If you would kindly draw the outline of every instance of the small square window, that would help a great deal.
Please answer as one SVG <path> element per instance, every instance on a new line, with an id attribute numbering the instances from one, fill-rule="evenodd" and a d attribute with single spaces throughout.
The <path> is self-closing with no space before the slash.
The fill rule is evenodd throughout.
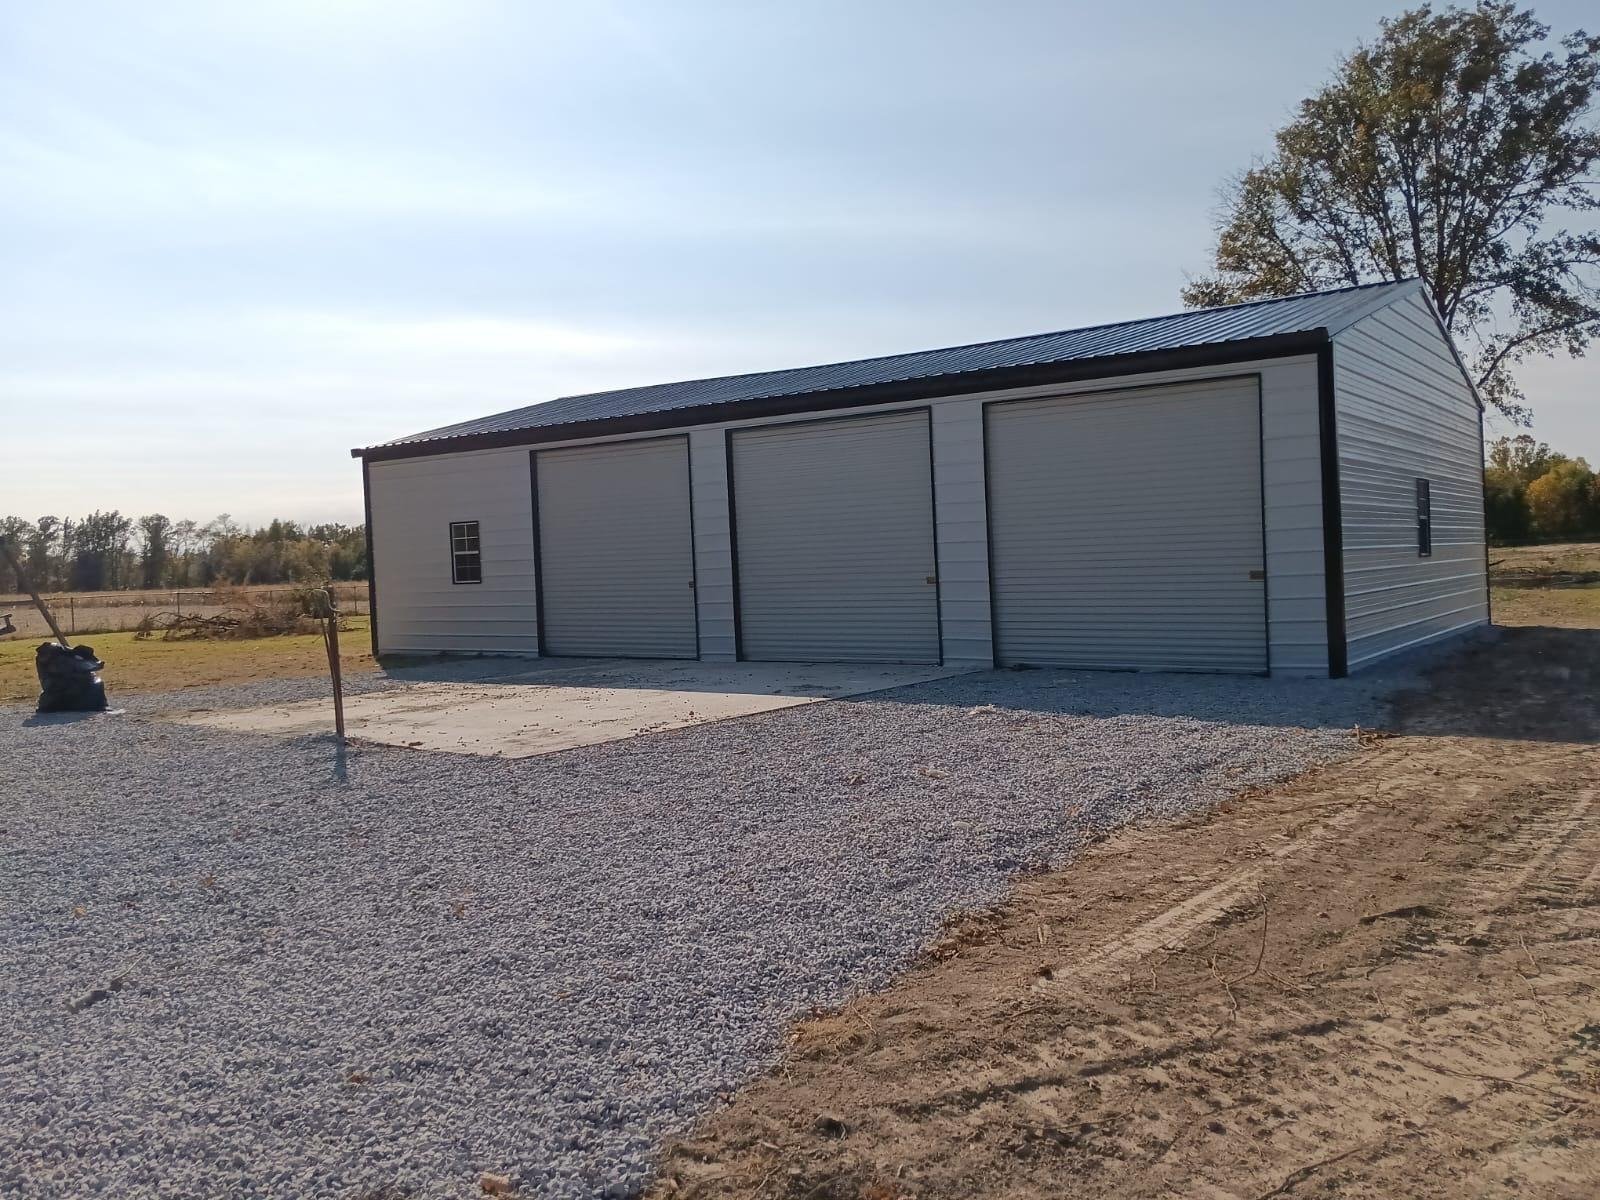
<path id="1" fill-rule="evenodd" d="M 450 536 L 452 579 L 454 584 L 478 584 L 482 582 L 482 564 L 478 521 L 450 523 Z"/>
<path id="2" fill-rule="evenodd" d="M 1416 482 L 1416 512 L 1418 553 L 1419 557 L 1431 557 L 1433 550 L 1431 511 L 1431 497 L 1430 480 L 1420 477 Z"/>

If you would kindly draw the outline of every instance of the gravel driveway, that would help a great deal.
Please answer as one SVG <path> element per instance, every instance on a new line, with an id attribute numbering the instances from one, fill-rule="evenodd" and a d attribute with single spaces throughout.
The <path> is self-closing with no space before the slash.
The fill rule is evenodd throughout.
<path id="1" fill-rule="evenodd" d="M 0 1194 L 11 1196 L 470 1197 L 484 1170 L 516 1177 L 525 1196 L 631 1195 L 648 1177 L 657 1143 L 775 1058 L 790 1017 L 886 979 L 954 909 L 992 901 L 1026 865 L 1062 858 L 1096 832 L 1132 819 L 1174 816 L 1351 750 L 1350 727 L 1381 721 L 1381 697 L 1408 675 L 1304 682 L 1045 671 L 972 675 L 516 762 L 374 748 L 352 750 L 341 782 L 328 740 L 283 741 L 153 723 L 151 711 L 206 702 L 198 693 L 134 701 L 124 716 L 39 725 L 25 709 L 0 709 L 0 1030 Z M 314 695 L 316 685 L 293 680 L 210 694 L 210 701 L 240 706 Z"/>

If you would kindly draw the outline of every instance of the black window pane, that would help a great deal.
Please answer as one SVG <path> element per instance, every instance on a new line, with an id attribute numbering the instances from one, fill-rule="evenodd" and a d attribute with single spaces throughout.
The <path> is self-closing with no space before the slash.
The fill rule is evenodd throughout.
<path id="1" fill-rule="evenodd" d="M 1432 553 L 1431 505 L 1431 482 L 1427 479 L 1416 479 L 1417 540 L 1419 557 L 1429 557 Z"/>
<path id="2" fill-rule="evenodd" d="M 482 583 L 481 552 L 478 521 L 449 523 L 452 581 L 458 584 Z"/>

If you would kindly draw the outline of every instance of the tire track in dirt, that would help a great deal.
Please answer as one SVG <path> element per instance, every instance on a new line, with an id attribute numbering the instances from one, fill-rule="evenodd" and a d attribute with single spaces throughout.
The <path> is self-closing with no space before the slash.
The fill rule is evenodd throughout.
<path id="1" fill-rule="evenodd" d="M 1313 849 L 1354 824 L 1361 815 L 1360 807 L 1351 807 L 1266 853 L 1267 864 L 1247 868 L 1159 913 L 1127 933 L 1085 953 L 1082 959 L 1069 966 L 1053 967 L 1050 978 L 1041 980 L 1040 987 L 1065 986 L 1077 980 L 1106 974 L 1161 950 L 1174 950 L 1225 915 L 1242 907 L 1257 893 L 1269 869 Z"/>
<path id="2" fill-rule="evenodd" d="M 1464 900 L 1486 913 L 1476 927 L 1480 932 L 1488 929 L 1498 914 L 1526 892 L 1539 876 L 1550 878 L 1538 884 L 1538 894 L 1555 896 L 1577 891 L 1590 879 L 1600 880 L 1600 863 L 1585 838 L 1580 837 L 1596 798 L 1595 790 L 1579 791 L 1569 806 L 1557 813 L 1535 815 L 1519 825 L 1514 833 L 1497 847 L 1474 874 L 1466 888 Z M 1526 852 L 1526 859 L 1520 867 L 1509 867 Z M 1594 867 L 1586 875 L 1580 874 L 1587 867 Z M 1512 872 L 1509 879 L 1503 876 L 1508 869 Z"/>
<path id="3" fill-rule="evenodd" d="M 1529 632 L 1442 673 L 1435 695 L 1418 707 L 1427 733 L 1383 740 L 1358 759 L 1223 806 L 1212 818 L 1174 830 L 1128 830 L 1063 872 L 1023 880 L 1009 903 L 966 924 L 890 990 L 800 1024 L 786 1062 L 667 1153 L 654 1196 L 834 1200 L 1191 1196 L 1233 1200 L 1330 1195 L 1362 1200 L 1478 1197 L 1592 1200 L 1600 1173 L 1600 749 L 1600 635 Z"/>

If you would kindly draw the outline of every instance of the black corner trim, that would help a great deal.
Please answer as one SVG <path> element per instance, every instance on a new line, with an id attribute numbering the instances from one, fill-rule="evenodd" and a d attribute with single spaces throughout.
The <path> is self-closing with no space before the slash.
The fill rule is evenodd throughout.
<path id="1" fill-rule="evenodd" d="M 1265 457 L 1266 443 L 1264 385 L 1261 375 L 1257 373 L 1252 378 L 1256 392 L 1257 410 L 1257 480 L 1260 502 L 1260 536 L 1262 572 L 1262 625 L 1266 663 L 1261 675 L 1270 679 L 1272 656 L 1271 591 L 1268 545 Z"/>
<path id="2" fill-rule="evenodd" d="M 939 523 L 938 502 L 939 494 L 933 424 L 933 410 L 930 405 L 920 410 L 924 413 L 927 424 L 928 458 L 929 465 L 930 541 L 933 552 L 933 574 L 935 590 L 935 627 L 939 666 L 945 665 L 943 618 L 943 597 L 944 584 L 939 551 Z"/>
<path id="3" fill-rule="evenodd" d="M 1317 349 L 1319 430 L 1327 636 L 1328 640 L 1328 670 L 1330 678 L 1342 678 L 1348 676 L 1348 646 L 1347 642 L 1342 511 L 1332 342 L 1327 340 Z"/>
<path id="4" fill-rule="evenodd" d="M 529 469 L 532 529 L 532 549 L 534 573 L 534 601 L 537 645 L 539 657 L 550 657 L 546 636 L 545 604 L 538 478 L 537 450 L 529 451 Z"/>
<path id="5" fill-rule="evenodd" d="M 1485 609 L 1487 623 L 1492 626 L 1494 622 L 1494 614 L 1490 573 L 1491 569 L 1487 525 L 1487 514 L 1486 478 L 1483 469 L 1480 469 L 1480 505 L 1483 515 L 1483 542 Z M 1478 437 L 1481 468 L 1487 468 L 1485 432 L 1485 413 L 1483 404 L 1478 402 Z"/>
<path id="6" fill-rule="evenodd" d="M 373 513 L 371 494 L 370 465 L 364 458 L 362 464 L 362 480 L 364 511 L 367 577 L 369 612 L 369 627 L 372 656 L 376 661 L 379 657 L 379 631 L 378 598 L 374 552 Z"/>
<path id="7" fill-rule="evenodd" d="M 694 490 L 694 468 L 691 438 L 688 434 L 682 435 L 688 491 L 688 516 L 690 536 L 690 586 L 694 619 L 696 650 L 695 661 L 703 660 L 703 650 L 700 619 L 700 603 L 698 561 L 698 546 L 696 528 Z"/>
<path id="8" fill-rule="evenodd" d="M 981 444 L 985 522 L 985 567 L 989 609 L 988 624 L 991 646 L 990 667 L 995 668 L 1002 666 L 998 652 L 997 594 L 994 565 L 994 535 L 990 425 L 991 403 L 984 403 L 980 407 Z"/>
<path id="9" fill-rule="evenodd" d="M 732 439 L 733 430 L 724 430 L 725 467 L 729 530 L 732 602 L 735 650 L 735 661 L 745 661 L 743 641 L 736 505 L 736 494 L 734 474 L 734 451 Z"/>

